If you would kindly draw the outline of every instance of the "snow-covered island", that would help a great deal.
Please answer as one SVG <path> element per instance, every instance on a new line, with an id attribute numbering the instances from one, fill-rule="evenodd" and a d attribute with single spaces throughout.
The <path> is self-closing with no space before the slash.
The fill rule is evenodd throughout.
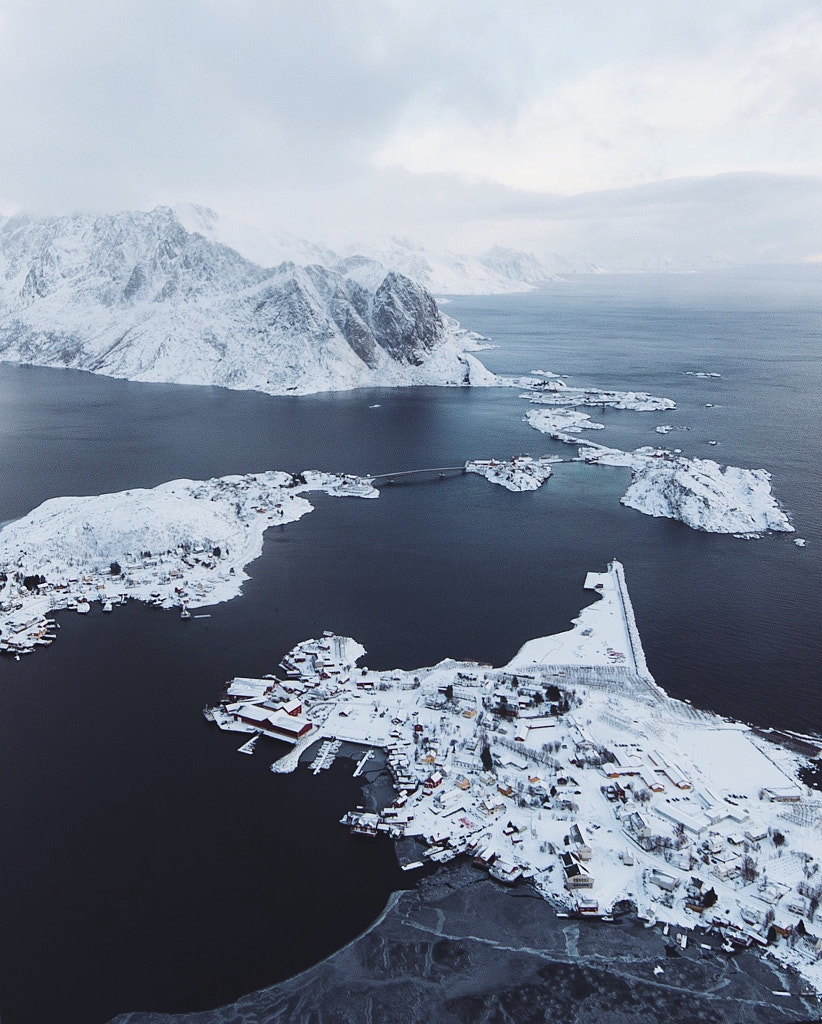
<path id="1" fill-rule="evenodd" d="M 376 811 L 351 810 L 341 822 L 360 836 L 416 837 L 421 854 L 404 867 L 466 856 L 502 884 L 527 883 L 566 914 L 608 917 L 632 905 L 648 922 L 663 921 L 683 948 L 700 928 L 721 932 L 727 954 L 746 946 L 765 947 L 822 990 L 821 944 L 815 923 L 821 896 L 822 800 L 798 775 L 820 751 L 816 740 L 794 738 L 789 749 L 775 735 L 709 714 L 669 697 L 649 674 L 620 563 L 612 562 L 606 573 L 589 573 L 584 585 L 600 599 L 582 611 L 568 632 L 531 641 L 503 668 L 452 661 L 413 671 L 374 671 L 357 665 L 365 651 L 355 640 L 330 634 L 303 642 L 283 658 L 276 677 L 231 679 L 221 702 L 204 713 L 222 729 L 247 734 L 241 750 L 249 754 L 263 737 L 287 741 L 292 749 L 271 766 L 274 771 L 293 770 L 308 747 L 321 740 L 312 764 L 314 772 L 330 765 L 342 741 L 384 749 L 395 782 L 396 798 Z"/>
<path id="2" fill-rule="evenodd" d="M 642 412 L 668 411 L 676 408 L 676 403 L 672 399 L 657 397 L 643 392 L 572 388 L 564 380 L 547 374 L 545 379 L 525 378 L 516 382 L 528 389 L 520 396 L 535 405 L 552 407 L 530 410 L 525 417 L 525 421 L 542 433 L 548 434 L 555 440 L 571 444 L 577 443 L 576 434 L 583 430 L 598 430 L 606 428 L 604 424 L 593 421 L 589 414 L 578 411 L 583 407 L 595 407 Z M 662 433 L 674 430 L 674 426 L 664 426 L 655 428 Z"/>
<path id="3" fill-rule="evenodd" d="M 166 608 L 180 607 L 182 616 L 189 617 L 191 609 L 232 599 L 241 592 L 245 567 L 261 554 L 265 529 L 295 521 L 313 509 L 303 494 L 321 491 L 333 496 L 378 497 L 378 492 L 369 481 L 353 476 L 307 471 L 296 476 L 281 471 L 227 476 L 206 481 L 174 480 L 150 489 L 137 489 L 97 496 L 54 498 L 0 530 L 0 651 L 18 656 L 54 639 L 54 622 L 45 617 L 50 612 L 68 608 L 87 613 L 92 601 L 100 601 L 107 612 L 130 597 Z"/>
<path id="4" fill-rule="evenodd" d="M 648 412 L 674 410 L 677 404 L 671 399 L 653 396 L 644 392 L 605 390 L 594 388 L 580 388 L 570 387 L 563 379 L 551 376 L 546 379 L 538 380 L 528 379 L 521 382 L 530 389 L 522 396 L 536 404 L 568 408 L 595 407 Z"/>
<path id="5" fill-rule="evenodd" d="M 525 417 L 525 421 L 540 432 L 549 434 L 553 439 L 567 442 L 569 435 L 577 434 L 584 430 L 595 430 L 604 429 L 604 424 L 593 421 L 589 414 L 578 411 L 574 409 L 559 408 L 557 409 L 543 409 L 529 410 Z M 576 443 L 577 439 L 572 437 L 569 443 Z"/>
<path id="6" fill-rule="evenodd" d="M 748 470 L 730 466 L 723 468 L 712 460 L 688 458 L 666 454 L 661 456 L 639 457 L 632 463 L 632 482 L 620 502 L 647 515 L 677 519 L 696 529 L 714 533 L 724 533 L 746 538 L 760 537 L 769 532 L 793 532 L 794 528 L 785 512 L 779 505 L 771 490 L 771 474 L 763 469 Z"/>
<path id="7" fill-rule="evenodd" d="M 557 456 L 546 456 L 535 458 L 521 454 L 509 460 L 475 460 L 467 462 L 465 466 L 466 472 L 480 474 L 491 482 L 502 486 L 508 490 L 518 492 L 538 490 L 552 474 L 552 466 L 562 460 Z"/>
<path id="8" fill-rule="evenodd" d="M 265 529 L 295 521 L 313 508 L 303 495 L 315 490 L 338 496 L 378 497 L 370 478 L 307 471 L 296 476 L 281 471 L 229 476 L 206 481 L 176 480 L 155 487 L 94 496 L 54 498 L 0 530 L 0 651 L 17 656 L 53 642 L 55 624 L 46 614 L 68 608 L 87 613 L 91 601 L 100 601 L 107 612 L 130 597 L 165 608 L 180 607 L 184 619 L 195 608 L 232 599 L 240 593 L 246 566 L 261 554 Z M 632 482 L 621 503 L 650 515 L 678 519 L 695 529 L 753 538 L 770 531 L 792 532 L 794 528 L 770 491 L 770 476 L 765 470 L 722 469 L 710 460 L 688 459 L 663 449 L 647 448 L 629 452 L 588 443 L 569 435 L 567 440 L 579 445 L 576 461 L 632 468 Z M 519 455 L 509 460 L 471 460 L 463 468 L 511 491 L 535 491 L 550 478 L 560 457 Z"/>
<path id="9" fill-rule="evenodd" d="M 780 506 L 771 489 L 771 474 L 763 469 L 748 470 L 731 466 L 723 467 L 711 460 L 687 458 L 679 453 L 656 448 L 640 448 L 631 453 L 587 443 L 579 447 L 579 457 L 587 463 L 630 467 L 632 471 L 631 485 L 621 499 L 622 504 L 652 516 L 676 519 L 697 530 L 752 539 L 773 532 L 795 532 L 787 514 Z"/>
<path id="10" fill-rule="evenodd" d="M 591 464 L 630 467 L 633 480 L 620 503 L 651 516 L 676 519 L 697 530 L 733 535 L 750 539 L 771 532 L 794 532 L 794 526 L 772 493 L 770 473 L 763 469 L 748 470 L 731 466 L 723 468 L 711 460 L 686 458 L 680 452 L 648 446 L 628 452 L 589 441 L 582 442 L 579 435 L 582 430 L 603 428 L 578 408 L 531 409 L 524 418 L 532 427 L 560 442 L 578 447 L 578 460 Z M 634 408 L 644 411 L 654 403 L 669 403 L 669 399 L 655 399 L 643 393 Z M 524 396 L 540 403 L 561 391 L 550 395 Z M 676 428 L 666 425 L 655 428 L 660 433 L 667 433 Z M 634 396 L 638 393 L 629 392 L 620 395 Z"/>

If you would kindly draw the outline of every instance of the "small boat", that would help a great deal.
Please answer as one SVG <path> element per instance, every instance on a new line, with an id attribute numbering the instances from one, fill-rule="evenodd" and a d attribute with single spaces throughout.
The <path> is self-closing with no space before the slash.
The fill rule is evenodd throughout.
<path id="1" fill-rule="evenodd" d="M 180 615 L 180 619 L 187 620 L 191 618 L 191 613 L 187 607 L 183 606 Z"/>
<path id="2" fill-rule="evenodd" d="M 76 607 L 76 611 L 80 614 L 87 614 L 90 610 L 90 606 L 87 600 L 83 599 L 77 603 Z"/>
<path id="3" fill-rule="evenodd" d="M 113 606 L 111 601 L 107 600 L 103 605 L 102 612 L 109 613 L 113 611 Z"/>

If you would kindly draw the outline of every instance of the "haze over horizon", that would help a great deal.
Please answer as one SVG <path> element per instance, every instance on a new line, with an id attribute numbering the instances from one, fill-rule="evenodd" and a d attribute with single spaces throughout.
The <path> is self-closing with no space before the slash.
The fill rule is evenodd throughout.
<path id="1" fill-rule="evenodd" d="M 613 268 L 822 260 L 822 65 L 822 8 L 811 0 L 733 0 L 721 5 L 641 0 L 627 10 L 592 0 L 571 6 L 533 0 L 437 4 L 429 0 L 308 0 L 299 6 L 243 0 L 229 7 L 207 0 L 105 4 L 97 0 L 65 5 L 51 0 L 9 1 L 0 14 L 0 118 L 4 155 L 0 180 L 0 213 L 58 214 L 143 209 L 186 202 L 211 206 L 230 224 L 252 227 L 261 240 L 291 233 L 333 246 L 349 239 L 380 241 L 399 236 L 431 247 L 478 253 L 496 244 L 588 260 Z"/>

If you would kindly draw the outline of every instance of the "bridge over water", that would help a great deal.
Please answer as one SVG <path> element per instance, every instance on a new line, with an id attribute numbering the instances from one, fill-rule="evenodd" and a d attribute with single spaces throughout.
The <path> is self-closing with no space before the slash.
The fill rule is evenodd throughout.
<path id="1" fill-rule="evenodd" d="M 368 479 L 375 483 L 381 481 L 389 484 L 400 481 L 408 481 L 412 482 L 416 479 L 424 479 L 428 477 L 434 477 L 443 478 L 447 475 L 460 474 L 466 473 L 465 464 L 454 467 L 439 467 L 372 474 L 368 474 Z"/>

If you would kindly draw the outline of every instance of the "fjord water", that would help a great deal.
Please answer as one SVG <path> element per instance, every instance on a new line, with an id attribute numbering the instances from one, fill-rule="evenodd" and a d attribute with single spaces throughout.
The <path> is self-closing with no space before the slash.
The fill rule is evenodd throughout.
<path id="1" fill-rule="evenodd" d="M 110 615 L 61 613 L 58 642 L 19 662 L 0 660 L 0 1008 L 5 1024 L 102 1021 L 130 1009 L 181 1010 L 214 1006 L 300 970 L 353 937 L 376 917 L 391 889 L 409 881 L 396 867 L 389 843 L 358 842 L 335 822 L 359 798 L 348 761 L 324 775 L 272 776 L 266 768 L 279 752 L 273 742 L 248 759 L 234 753 L 242 738 L 219 733 L 199 715 L 230 676 L 271 673 L 292 644 L 327 629 L 355 636 L 367 647 L 369 665 L 413 667 L 451 656 L 502 664 L 530 637 L 562 630 L 591 596 L 580 589 L 586 572 L 617 556 L 624 564 L 649 665 L 659 683 L 679 698 L 748 721 L 804 731 L 822 730 L 818 588 L 822 558 L 820 432 L 815 400 L 822 386 L 820 274 L 802 272 L 581 279 L 533 295 L 453 300 L 445 310 L 498 345 L 482 356 L 491 369 L 518 374 L 537 368 L 568 374 L 571 384 L 643 390 L 677 400 L 675 413 L 591 412 L 607 427 L 592 438 L 621 448 L 658 443 L 657 424 L 681 426 L 662 441 L 695 456 L 773 472 L 775 489 L 809 546 L 799 550 L 788 535 L 748 541 L 706 535 L 620 507 L 628 470 L 567 464 L 537 493 L 513 494 L 473 476 L 384 487 L 378 501 L 316 497 L 314 513 L 270 534 L 241 597 L 191 622 L 135 603 Z M 369 472 L 458 465 L 469 458 L 570 452 L 529 428 L 519 390 L 415 389 L 295 398 L 123 382 L 72 372 L 0 365 L 0 522 L 18 517 L 47 497 L 149 486 L 174 478 L 304 468 Z M 697 378 L 686 371 L 718 371 L 720 378 Z"/>

